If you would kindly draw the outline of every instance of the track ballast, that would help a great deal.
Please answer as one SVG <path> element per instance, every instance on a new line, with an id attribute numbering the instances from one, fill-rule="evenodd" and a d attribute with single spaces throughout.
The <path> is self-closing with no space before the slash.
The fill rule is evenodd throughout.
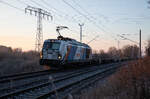
<path id="1" fill-rule="evenodd" d="M 47 71 L 44 73 L 36 73 L 38 72 L 32 74 L 34 75 L 34 76 L 26 74 L 28 76 L 19 76 L 7 78 L 5 79 L 10 79 L 13 81 L 11 82 L 8 80 L 4 83 L 1 83 L 2 79 L 0 82 L 0 86 L 4 86 L 2 87 L 0 87 L 0 98 L 6 99 L 10 98 L 17 99 L 32 99 L 49 98 L 56 97 L 61 98 L 65 97 L 68 93 L 73 93 L 91 83 L 95 82 L 95 81 L 100 79 L 115 71 L 122 63 L 114 63 L 110 64 L 107 64 L 99 66 L 95 66 L 83 68 L 77 70 L 69 71 L 60 71 L 62 72 L 57 71 L 53 72 Z M 20 77 L 17 79 L 15 78 Z M 14 79 L 16 80 L 13 80 Z"/>

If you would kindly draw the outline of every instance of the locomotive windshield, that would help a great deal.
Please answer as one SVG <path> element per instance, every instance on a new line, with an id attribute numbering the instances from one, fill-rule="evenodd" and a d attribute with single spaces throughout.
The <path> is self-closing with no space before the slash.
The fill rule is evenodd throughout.
<path id="1" fill-rule="evenodd" d="M 43 48 L 46 49 L 59 50 L 60 44 L 59 42 L 44 42 Z"/>

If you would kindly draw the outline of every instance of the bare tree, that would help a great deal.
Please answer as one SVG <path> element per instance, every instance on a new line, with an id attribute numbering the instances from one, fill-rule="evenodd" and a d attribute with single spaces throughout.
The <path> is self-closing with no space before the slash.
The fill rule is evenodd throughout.
<path id="1" fill-rule="evenodd" d="M 123 57 L 129 57 L 127 58 L 137 59 L 139 56 L 139 47 L 136 45 L 127 45 L 122 48 Z"/>
<path id="2" fill-rule="evenodd" d="M 99 58 L 104 59 L 109 58 L 109 55 L 105 52 L 103 51 L 105 50 L 100 50 L 99 53 Z"/>
<path id="3" fill-rule="evenodd" d="M 113 47 L 110 47 L 108 51 L 108 55 L 112 58 L 117 58 L 118 54 L 117 48 Z"/>

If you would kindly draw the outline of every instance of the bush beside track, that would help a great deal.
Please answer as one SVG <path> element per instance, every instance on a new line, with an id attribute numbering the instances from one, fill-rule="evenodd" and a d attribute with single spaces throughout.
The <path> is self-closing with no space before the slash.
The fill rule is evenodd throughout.
<path id="1" fill-rule="evenodd" d="M 42 66 L 40 66 L 38 62 L 39 60 L 39 54 L 37 52 L 33 51 L 24 52 L 20 49 L 19 48 L 13 49 L 10 47 L 0 46 L 0 76 L 8 74 L 14 74 L 18 73 L 27 72 L 38 71 L 43 69 Z"/>

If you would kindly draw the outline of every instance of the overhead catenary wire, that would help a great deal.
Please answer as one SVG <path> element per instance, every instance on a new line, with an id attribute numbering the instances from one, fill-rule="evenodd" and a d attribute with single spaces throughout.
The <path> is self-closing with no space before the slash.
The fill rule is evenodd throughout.
<path id="1" fill-rule="evenodd" d="M 74 4 L 75 3 L 83 12 L 85 12 L 87 16 L 90 16 L 88 17 L 93 19 L 91 20 L 90 19 L 90 23 L 92 21 L 93 24 L 95 25 L 97 23 L 93 21 L 97 19 L 95 18 L 86 10 L 79 4 L 74 0 L 72 0 Z M 102 31 L 106 32 L 108 31 L 106 31 L 97 25 L 96 26 L 96 27 L 100 28 Z M 105 28 L 105 27 L 102 23 L 101 26 Z M 95 35 L 95 34 L 94 33 L 94 35 Z M 114 37 L 113 36 L 113 38 L 114 38 Z"/>
<path id="2" fill-rule="evenodd" d="M 72 0 L 78 7 L 90 17 L 94 20 L 93 21 L 97 19 L 94 17 L 86 10 L 79 4 L 74 0 Z M 102 27 L 106 28 L 102 23 L 101 26 L 104 26 Z M 104 15 L 100 15 L 103 16 L 104 18 Z"/>
<path id="3" fill-rule="evenodd" d="M 16 0 L 19 2 L 27 6 L 29 6 L 29 5 L 21 0 Z"/>
<path id="4" fill-rule="evenodd" d="M 0 3 L 4 4 L 15 9 L 19 10 L 20 11 L 24 11 L 24 9 L 19 8 L 6 2 L 1 0 L 0 1 Z"/>
<path id="5" fill-rule="evenodd" d="M 82 13 L 77 9 L 74 7 L 69 3 L 64 0 L 62 0 L 62 1 L 74 10 L 80 15 L 81 15 L 89 21 L 93 23 L 92 20 Z M 97 26 L 95 23 L 96 27 L 98 27 L 100 26 Z M 102 30 L 106 32 L 105 30 L 101 29 Z"/>
<path id="6" fill-rule="evenodd" d="M 16 9 L 24 12 L 24 9 L 22 9 L 18 7 L 14 6 L 9 3 L 5 2 L 1 0 L 0 3 L 2 3 L 11 7 L 15 8 Z M 25 1 L 18 0 L 17 1 L 27 6 L 31 5 L 24 2 Z M 78 31 L 71 29 L 69 29 L 69 31 L 77 33 Z M 35 4 L 39 4 L 37 5 L 42 6 L 38 3 Z M 33 1 L 34 0 L 32 0 L 32 1 Z M 55 24 L 56 24 L 56 23 L 55 22 Z M 58 25 L 58 24 L 57 23 L 57 25 Z"/>
<path id="7" fill-rule="evenodd" d="M 49 11 L 53 12 L 53 11 L 47 8 L 42 5 L 35 1 L 31 0 L 31 2 L 37 5 L 38 5 L 38 6 L 43 8 L 44 7 L 44 9 L 48 10 Z M 27 6 L 28 6 L 30 5 L 20 0 L 16 0 L 19 2 Z"/>
<path id="8" fill-rule="evenodd" d="M 106 33 L 109 33 L 112 38 L 115 38 L 112 34 L 108 32 L 104 29 L 99 26 L 100 25 L 95 24 L 95 22 L 94 22 L 88 17 L 82 13 L 77 9 L 74 7 L 69 3 L 64 0 L 62 0 L 64 3 L 70 7 L 79 14 L 81 15 L 94 25 L 101 30 Z"/>
<path id="9" fill-rule="evenodd" d="M 21 9 L 8 3 L 1 0 L 0 2 L 14 8 L 21 11 L 24 11 L 24 9 Z M 36 2 L 32 0 L 30 1 L 32 2 L 47 9 L 47 8 Z M 20 0 L 16 0 L 19 1 L 21 3 L 22 3 L 26 5 L 30 5 Z M 49 10 L 49 9 L 48 8 L 48 10 Z M 77 31 L 76 30 L 76 32 L 77 32 Z"/>
<path id="10" fill-rule="evenodd" d="M 85 9 L 78 3 L 77 4 L 77 0 L 71 0 L 84 12 L 91 18 L 94 20 L 96 20 L 95 16 L 94 18 L 93 16 L 94 15 L 92 15 Z M 103 16 L 106 21 L 106 17 L 105 16 L 101 14 L 101 16 Z M 105 27 L 102 23 L 101 26 Z"/>
<path id="11" fill-rule="evenodd" d="M 56 8 L 51 5 L 49 5 L 51 4 L 45 1 L 46 0 L 42 0 L 40 1 L 44 3 L 42 4 L 44 4 L 48 7 L 56 11 L 54 12 L 58 14 L 59 14 L 59 17 L 61 15 L 61 17 L 65 17 L 68 16 L 69 18 L 69 15 L 71 18 L 71 19 L 78 23 L 78 20 L 75 19 L 74 16 L 71 16 L 70 15 L 70 14 L 63 12 Z M 58 12 L 59 13 L 57 13 L 57 12 Z M 63 15 L 65 16 L 62 16 Z M 60 14 L 60 13 L 61 13 L 61 14 Z"/>
<path id="12" fill-rule="evenodd" d="M 48 9 L 46 10 L 53 11 L 51 10 L 46 8 L 46 7 L 33 0 L 29 0 L 39 6 L 43 7 L 44 9 Z"/>
<path id="13" fill-rule="evenodd" d="M 64 0 L 62 0 L 63 2 L 69 6 L 75 11 L 79 14 L 83 16 L 85 18 L 92 23 L 101 30 L 106 33 L 107 33 L 107 31 L 100 27 L 96 24 L 88 17 L 82 13 L 77 9 L 74 7 L 69 3 Z"/>
<path id="14" fill-rule="evenodd" d="M 117 36 L 118 36 L 126 40 L 128 40 L 134 43 L 139 44 L 139 43 L 130 39 L 118 34 Z"/>
<path id="15" fill-rule="evenodd" d="M 72 32 L 76 32 L 76 33 L 78 32 L 74 30 L 69 28 L 68 30 Z M 41 6 L 42 5 L 32 0 L 34 4 L 35 3 L 39 5 L 37 6 Z M 54 23 L 52 24 L 55 24 L 57 26 L 61 25 L 57 23 L 52 22 Z M 50 10 L 48 8 L 44 7 L 45 8 L 48 10 Z M 58 16 L 60 16 L 59 14 Z M 45 3 L 46 3 L 46 2 L 45 1 Z"/>
<path id="16" fill-rule="evenodd" d="M 64 15 L 69 17 L 70 15 L 67 14 L 53 7 L 47 2 L 45 0 L 41 0 L 44 4 L 58 12 Z M 72 32 L 76 32 L 77 34 L 78 31 L 70 29 L 67 30 L 70 30 Z M 75 22 L 79 22 L 75 19 L 73 18 L 75 17 L 71 17 L 71 19 L 77 21 Z M 69 22 L 70 22 L 70 21 L 69 20 Z"/>
<path id="17" fill-rule="evenodd" d="M 39 7 L 43 7 L 47 10 L 49 11 L 49 8 L 46 7 L 41 4 L 40 4 L 37 2 L 33 0 L 30 1 L 32 2 L 39 6 Z M 68 29 L 69 31 L 77 33 L 77 31 L 72 29 Z M 55 13 L 56 13 L 57 16 L 62 17 L 61 15 L 55 12 L 52 10 L 50 11 L 53 11 Z M 58 26 L 59 25 L 61 25 L 57 23 L 53 23 Z M 45 3 L 49 4 L 46 2 L 45 2 Z M 47 6 L 48 6 L 48 5 L 47 4 Z M 58 19 L 58 18 L 57 17 L 57 19 Z M 69 22 L 70 22 L 70 21 L 69 20 Z"/>
<path id="18" fill-rule="evenodd" d="M 95 40 L 95 39 L 99 37 L 99 35 L 96 35 L 93 39 L 86 43 L 88 44 Z"/>
<path id="19" fill-rule="evenodd" d="M 48 10 L 49 10 L 51 9 L 49 9 L 41 4 L 40 4 L 37 2 L 33 0 L 31 0 L 32 3 L 36 3 L 35 4 Z M 26 5 L 28 5 L 28 4 L 20 0 L 17 0 L 21 2 L 19 3 L 22 3 Z M 79 32 L 72 29 L 68 29 L 72 32 L 77 32 L 75 33 Z M 61 15 L 55 14 L 57 15 L 61 17 Z M 49 4 L 47 2 L 44 3 Z M 48 5 L 47 4 L 47 6 L 48 6 Z M 56 9 L 55 8 L 55 10 L 56 10 Z M 55 13 L 56 13 L 57 12 L 55 12 Z M 58 25 L 58 24 L 57 23 L 57 25 Z M 51 10 L 51 11 L 52 11 L 52 10 Z M 53 11 L 53 12 L 54 12 L 54 11 Z"/>
<path id="20" fill-rule="evenodd" d="M 34 3 L 39 6 L 44 8 L 45 9 L 46 9 L 53 12 L 54 14 L 55 12 L 55 16 L 56 15 L 62 18 L 62 17 L 69 16 L 71 16 L 65 13 L 64 15 L 64 12 L 61 11 L 49 5 L 46 1 L 42 0 L 40 1 L 44 3 L 42 4 L 44 4 L 49 7 L 51 8 L 51 10 L 48 8 L 37 2 L 33 0 L 29 0 L 33 3 Z M 62 13 L 63 13 L 63 14 L 59 14 Z M 54 10 L 55 10 L 55 11 L 54 12 Z M 58 12 L 59 12 L 59 13 L 58 14 Z M 57 17 L 57 19 L 58 19 L 58 18 Z M 71 17 L 71 19 L 72 19 L 72 18 Z"/>
<path id="21" fill-rule="evenodd" d="M 44 0 L 41 0 L 41 2 L 42 2 L 47 6 L 51 8 L 60 13 L 65 13 L 55 8 L 48 3 Z"/>
<path id="22" fill-rule="evenodd" d="M 80 7 L 80 9 L 82 9 L 82 11 L 84 11 L 85 13 L 87 13 L 88 16 L 90 16 L 92 19 L 94 19 L 93 21 L 96 20 L 89 12 L 83 8 L 80 4 L 77 3 L 75 0 L 72 0 L 77 6 Z M 105 30 L 99 27 L 99 25 L 95 24 L 94 25 L 96 25 L 96 27 L 100 28 L 101 30 L 103 30 L 105 33 L 110 33 Z M 110 31 L 111 30 L 106 27 L 106 26 L 103 25 L 104 24 L 98 23 L 101 24 L 101 26 Z M 114 38 L 114 40 L 117 39 L 112 34 L 110 34 L 111 37 Z M 104 16 L 104 15 L 103 15 Z M 112 32 L 111 32 L 112 33 Z"/>
<path id="23" fill-rule="evenodd" d="M 54 14 L 62 18 L 64 16 L 58 13 L 57 13 L 58 12 L 58 9 L 57 12 L 56 11 L 51 10 L 48 8 L 44 6 L 42 4 L 39 4 L 39 3 L 33 0 L 30 1 L 39 6 L 39 7 L 43 7 L 45 9 L 49 11 L 51 11 L 56 14 Z M 49 4 L 48 3 L 42 0 L 41 1 L 43 1 L 43 3 L 49 7 Z M 65 14 L 66 16 L 70 16 Z M 55 8 L 52 8 L 56 10 Z M 60 12 L 60 11 L 59 11 Z M 62 13 L 62 12 L 61 13 Z M 57 18 L 58 19 L 58 18 Z"/>
<path id="24" fill-rule="evenodd" d="M 87 19 L 89 22 L 93 23 L 93 21 L 88 17 L 82 13 L 77 9 L 74 7 L 69 3 L 64 0 L 61 0 L 70 7 L 80 15 Z M 105 30 L 101 28 L 101 29 L 102 31 L 107 32 Z M 98 26 L 94 23 L 96 26 L 96 27 L 100 28 L 99 26 Z"/>
<path id="25" fill-rule="evenodd" d="M 95 20 L 95 18 L 86 10 L 79 4 L 74 0 L 72 0 L 80 9 L 86 13 L 87 13 L 87 15 L 91 17 L 91 18 Z"/>
<path id="26" fill-rule="evenodd" d="M 11 4 L 10 4 L 7 2 L 1 0 L 0 3 L 2 3 L 9 6 L 21 11 L 23 11 L 25 10 L 18 7 L 14 6 Z M 41 5 L 41 4 L 36 2 L 36 4 L 45 8 L 47 8 Z M 91 19 L 87 17 L 86 19 L 87 19 L 91 22 L 93 23 Z M 23 3 L 27 5 L 30 5 L 26 3 L 20 0 L 16 0 L 19 1 L 21 1 Z M 75 32 L 79 32 L 71 29 L 69 30 L 73 32 L 74 31 Z M 36 1 L 30 0 L 34 2 Z M 83 13 L 82 17 L 84 15 L 86 17 Z M 95 26 L 100 27 L 98 25 Z M 105 29 L 104 31 L 106 32 Z M 79 12 L 80 12 L 80 11 L 79 10 Z M 81 12 L 81 14 L 82 14 L 82 13 Z"/>
<path id="27" fill-rule="evenodd" d="M 78 10 L 69 3 L 64 0 L 62 0 L 62 1 L 73 9 L 79 14 L 86 18 L 87 20 L 91 21 L 87 16 L 83 14 Z"/>

